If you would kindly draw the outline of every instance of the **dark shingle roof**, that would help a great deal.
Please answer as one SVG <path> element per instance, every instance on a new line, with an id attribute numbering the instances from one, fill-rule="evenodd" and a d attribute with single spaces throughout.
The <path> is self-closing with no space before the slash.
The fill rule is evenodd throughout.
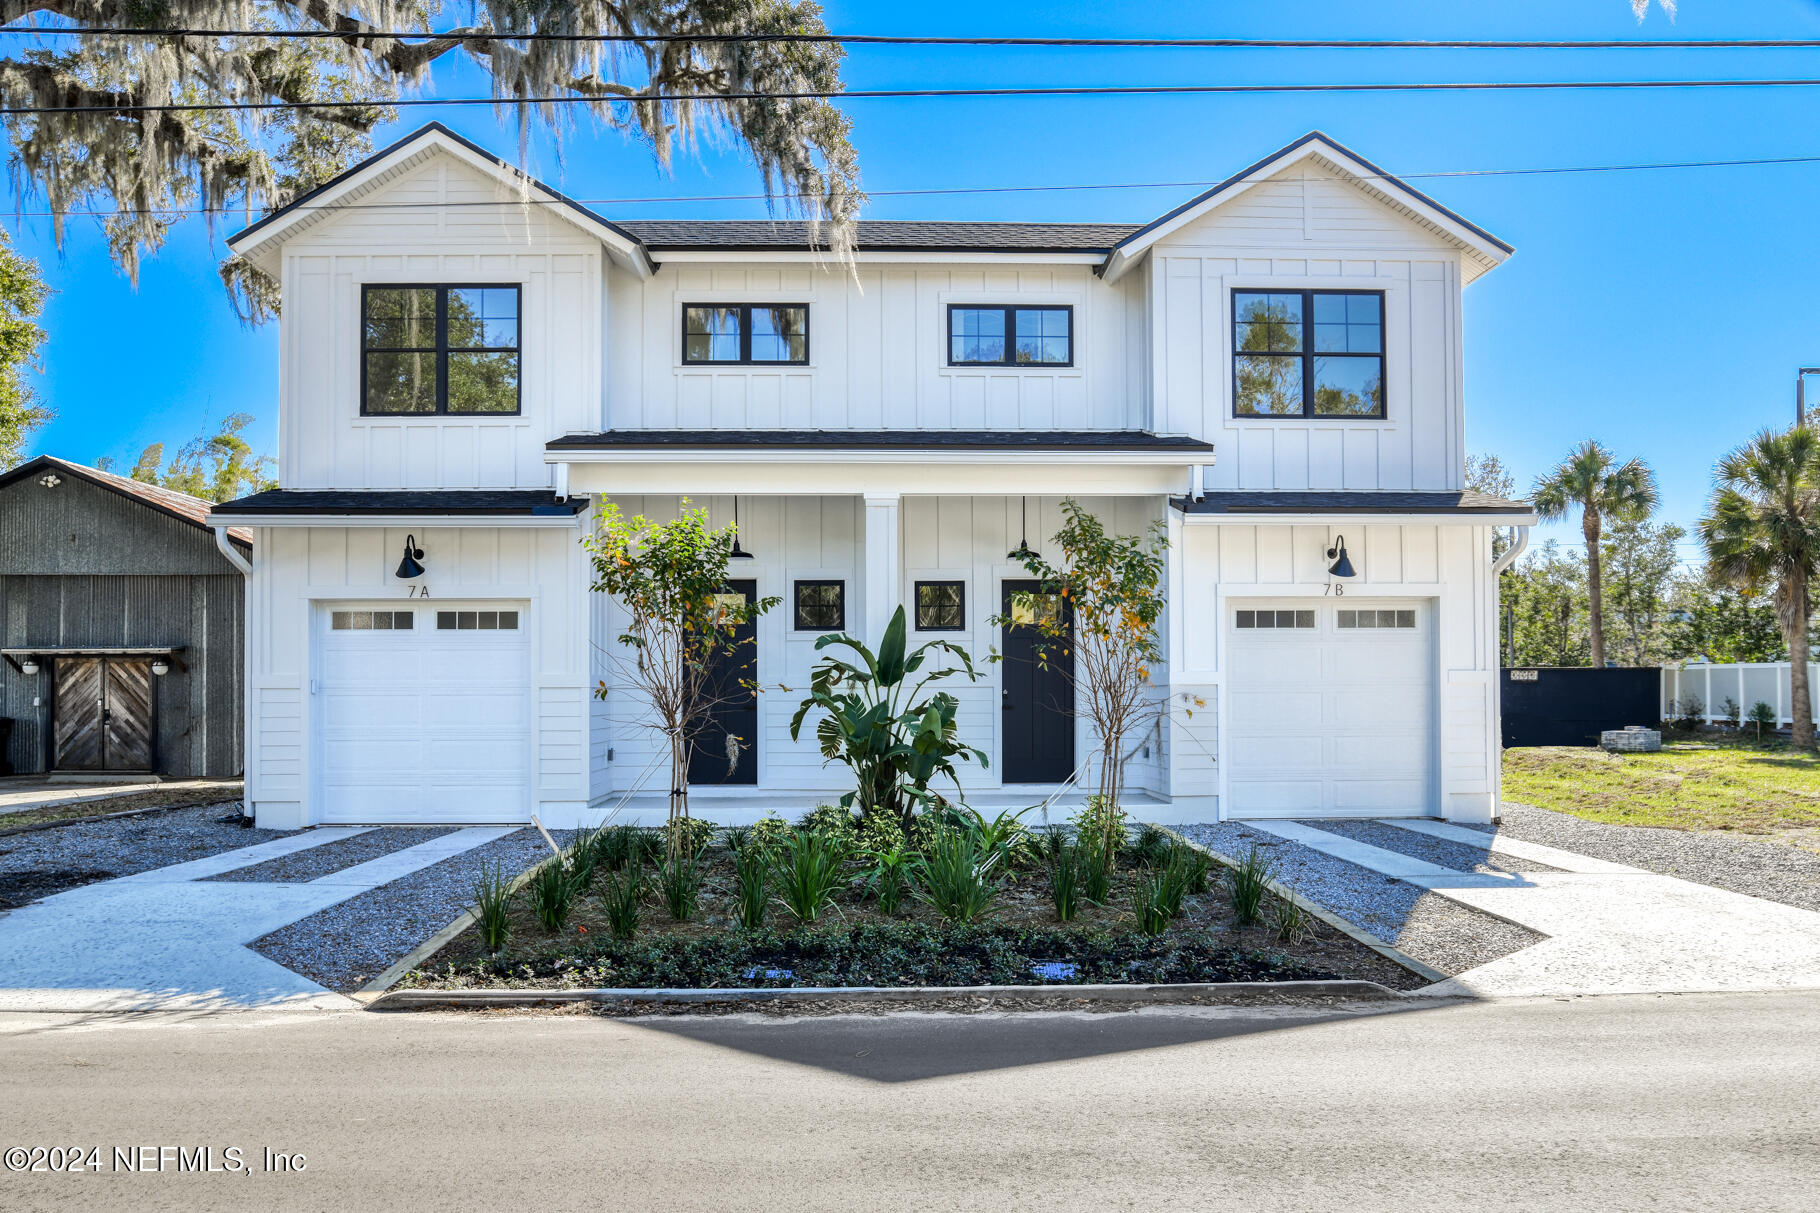
<path id="1" fill-rule="evenodd" d="M 546 449 L 647 449 L 767 447 L 771 448 L 932 450 L 936 449 L 1166 451 L 1197 452 L 1213 450 L 1213 445 L 1196 439 L 1137 431 L 831 430 L 671 430 L 651 429 L 568 435 L 549 442 Z"/>
<path id="2" fill-rule="evenodd" d="M 1451 514 L 1465 513 L 1502 514 L 1534 512 L 1529 503 L 1505 499 L 1470 490 L 1458 491 L 1326 491 L 1268 492 L 1222 491 L 1206 493 L 1201 500 L 1175 499 L 1175 507 L 1189 514 L 1397 514 L 1408 513 Z"/>
<path id="3" fill-rule="evenodd" d="M 0 483 L 8 483 L 45 469 L 51 469 L 79 477 L 99 486 L 138 500 L 164 513 L 206 529 L 212 527 L 208 517 L 214 503 L 178 491 L 150 484 L 49 455 L 42 455 L 16 467 L 0 478 Z M 228 533 L 236 541 L 250 548 L 252 541 L 251 531 L 232 527 Z"/>
<path id="4" fill-rule="evenodd" d="M 586 508 L 586 499 L 574 497 L 559 501 L 547 490 L 271 490 L 215 506 L 214 514 L 221 516 L 340 514 L 393 515 L 573 515 Z"/>
<path id="5" fill-rule="evenodd" d="M 939 251 L 1107 252 L 1117 243 L 1140 229 L 1138 224 L 920 221 L 859 221 L 856 236 L 858 249 L 873 251 Z M 618 226 L 644 243 L 655 255 L 667 250 L 704 248 L 734 251 L 803 249 L 810 245 L 808 225 L 801 221 L 662 221 L 620 221 Z"/>

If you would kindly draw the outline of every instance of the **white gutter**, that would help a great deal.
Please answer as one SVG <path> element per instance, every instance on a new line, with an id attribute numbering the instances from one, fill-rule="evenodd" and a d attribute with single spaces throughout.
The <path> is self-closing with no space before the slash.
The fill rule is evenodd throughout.
<path id="1" fill-rule="evenodd" d="M 229 534 L 229 527 L 223 523 L 212 526 L 217 547 L 228 561 L 246 578 L 250 578 L 253 570 L 249 561 L 239 552 Z"/>
<path id="2" fill-rule="evenodd" d="M 1215 452 L 1201 449 L 1119 450 L 1096 449 L 1081 451 L 1051 449 L 977 448 L 955 450 L 766 446 L 762 447 L 562 447 L 546 450 L 543 461 L 554 464 L 616 463 L 621 465 L 702 463 L 942 465 L 1044 464 L 1048 465 L 1183 466 L 1212 461 Z"/>
<path id="3" fill-rule="evenodd" d="M 1527 548 L 1530 527 L 1526 525 L 1517 525 L 1515 529 L 1511 547 L 1493 562 L 1492 569 L 1494 577 L 1502 574 Z"/>

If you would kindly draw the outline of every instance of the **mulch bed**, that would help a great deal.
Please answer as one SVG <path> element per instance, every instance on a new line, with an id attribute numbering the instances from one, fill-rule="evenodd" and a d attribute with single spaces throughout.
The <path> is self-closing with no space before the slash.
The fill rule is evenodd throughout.
<path id="1" fill-rule="evenodd" d="M 972 925 L 948 924 L 926 904 L 907 898 L 896 915 L 883 914 L 855 877 L 816 923 L 805 925 L 774 903 L 764 928 L 750 932 L 738 925 L 731 853 L 718 844 L 708 851 L 699 908 L 691 921 L 678 922 L 664 909 L 654 874 L 648 875 L 644 923 L 632 941 L 613 940 L 597 892 L 583 894 L 563 930 L 551 934 L 536 920 L 523 889 L 513 903 L 509 941 L 498 955 L 488 955 L 472 927 L 400 983 L 400 988 L 691 988 L 1128 983 L 1362 979 L 1401 989 L 1419 988 L 1426 981 L 1322 923 L 1295 943 L 1279 939 L 1266 923 L 1235 927 L 1217 865 L 1207 893 L 1186 897 L 1182 915 L 1157 937 L 1140 934 L 1129 902 L 1135 870 L 1122 860 L 1105 905 L 1082 904 L 1074 923 L 1056 922 L 1046 875 L 1039 867 L 1016 871 L 983 919 Z"/>

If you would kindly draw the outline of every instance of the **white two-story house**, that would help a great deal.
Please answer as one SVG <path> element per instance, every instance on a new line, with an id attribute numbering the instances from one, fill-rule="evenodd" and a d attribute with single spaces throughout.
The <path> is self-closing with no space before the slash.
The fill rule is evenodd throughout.
<path id="1" fill-rule="evenodd" d="M 975 684 L 957 683 L 963 736 L 992 760 L 965 773 L 970 800 L 1034 805 L 1095 759 L 1061 671 L 1034 666 L 1027 639 L 988 624 L 1028 576 L 1011 552 L 1046 548 L 1071 495 L 1128 535 L 1160 522 L 1168 538 L 1167 668 L 1157 669 L 1158 721 L 1130 750 L 1133 812 L 1159 822 L 1274 816 L 1425 815 L 1484 822 L 1498 810 L 1499 746 L 1494 528 L 1532 523 L 1527 506 L 1465 491 L 1461 291 L 1511 253 L 1502 242 L 1316 133 L 1148 224 L 862 222 L 854 264 L 834 262 L 799 223 L 606 220 L 439 126 L 426 127 L 232 238 L 230 245 L 281 281 L 280 488 L 216 508 L 213 521 L 256 531 L 248 582 L 247 795 L 262 827 L 333 822 L 581 822 L 661 818 L 668 791 L 662 744 L 618 674 L 615 607 L 593 592 L 584 540 L 602 502 L 667 517 L 686 499 L 739 529 L 730 593 L 780 597 L 747 651 L 760 694 L 716 710 L 691 770 L 695 813 L 723 823 L 803 810 L 844 790 L 845 771 L 788 733 L 822 634 L 843 629 L 875 640 L 901 604 L 916 633 L 1007 656 Z"/>

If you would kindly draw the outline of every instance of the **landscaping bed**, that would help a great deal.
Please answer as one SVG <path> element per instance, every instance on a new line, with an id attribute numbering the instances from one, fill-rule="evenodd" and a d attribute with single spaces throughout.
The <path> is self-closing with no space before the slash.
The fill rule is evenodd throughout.
<path id="1" fill-rule="evenodd" d="M 951 921 L 938 912 L 926 892 L 912 892 L 890 913 L 864 883 L 862 861 L 849 859 L 828 905 L 811 921 L 803 921 L 774 899 L 760 927 L 742 927 L 734 845 L 722 831 L 699 856 L 700 886 L 693 912 L 681 919 L 667 907 L 655 861 L 649 856 L 640 924 L 630 938 L 616 938 L 603 891 L 625 875 L 604 870 L 575 900 L 569 918 L 552 931 L 533 907 L 534 876 L 507 909 L 505 945 L 490 952 L 477 923 L 400 982 L 400 989 L 744 988 L 1126 984 L 1359 979 L 1410 990 L 1426 980 L 1318 921 L 1301 921 L 1287 934 L 1265 913 L 1259 921 L 1238 925 L 1220 866 L 1210 868 L 1206 889 L 1183 896 L 1180 913 L 1154 934 L 1140 930 L 1135 905 L 1137 886 L 1156 871 L 1161 852 L 1121 854 L 1101 904 L 1082 901 L 1072 922 L 1058 922 L 1050 867 L 1033 856 L 1004 868 L 978 921 Z"/>

